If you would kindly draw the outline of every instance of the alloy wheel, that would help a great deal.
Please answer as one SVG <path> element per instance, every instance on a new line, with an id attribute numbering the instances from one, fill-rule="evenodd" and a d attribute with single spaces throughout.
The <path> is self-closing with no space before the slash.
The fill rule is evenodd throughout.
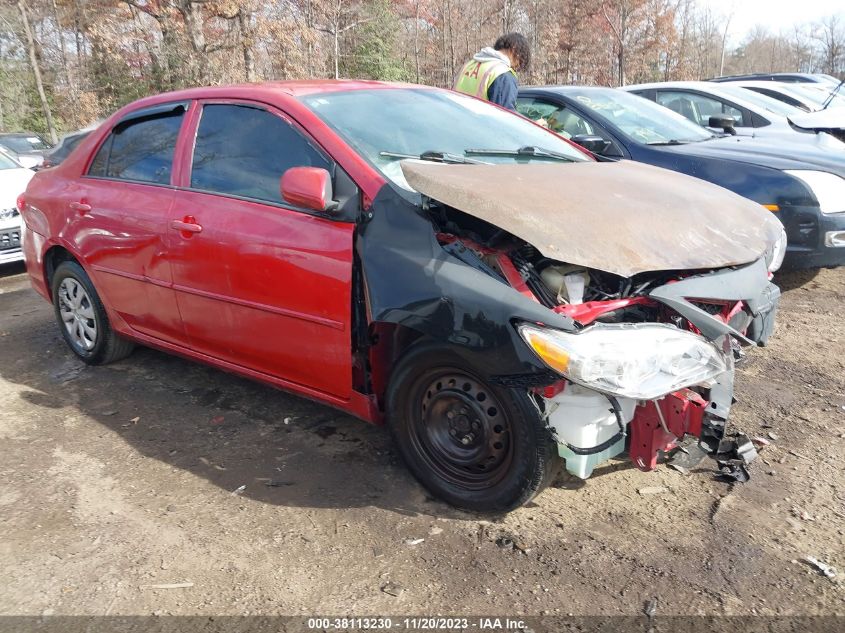
<path id="1" fill-rule="evenodd" d="M 61 281 L 58 292 L 59 310 L 62 321 L 72 343 L 81 351 L 88 352 L 94 348 L 97 342 L 98 331 L 94 308 L 90 297 L 84 287 L 75 279 L 69 277 Z"/>

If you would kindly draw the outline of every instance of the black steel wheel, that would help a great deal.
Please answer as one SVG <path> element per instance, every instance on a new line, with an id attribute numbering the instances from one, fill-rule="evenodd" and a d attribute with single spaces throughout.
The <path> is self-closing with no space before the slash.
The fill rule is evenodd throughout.
<path id="1" fill-rule="evenodd" d="M 485 512 L 507 511 L 525 503 L 540 491 L 553 477 L 558 462 L 554 445 L 544 424 L 525 392 L 491 385 L 457 356 L 437 349 L 424 347 L 409 351 L 394 369 L 387 395 L 388 423 L 401 454 L 416 477 L 432 492 L 457 507 Z"/>

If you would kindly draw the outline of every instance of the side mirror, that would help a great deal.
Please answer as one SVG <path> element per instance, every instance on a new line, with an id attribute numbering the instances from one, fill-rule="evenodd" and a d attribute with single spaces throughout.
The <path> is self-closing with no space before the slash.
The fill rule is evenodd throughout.
<path id="1" fill-rule="evenodd" d="M 282 198 L 285 202 L 295 206 L 316 211 L 332 211 L 337 205 L 333 200 L 333 191 L 331 177 L 327 170 L 314 167 L 294 167 L 287 170 L 281 178 L 280 187 Z"/>
<path id="2" fill-rule="evenodd" d="M 726 133 L 732 135 L 736 135 L 737 133 L 734 127 L 735 123 L 735 119 L 730 116 L 709 116 L 708 127 L 722 129 Z"/>
<path id="3" fill-rule="evenodd" d="M 611 145 L 610 141 L 605 139 L 600 136 L 596 135 L 579 134 L 568 139 L 595 154 L 603 154 L 608 150 Z"/>

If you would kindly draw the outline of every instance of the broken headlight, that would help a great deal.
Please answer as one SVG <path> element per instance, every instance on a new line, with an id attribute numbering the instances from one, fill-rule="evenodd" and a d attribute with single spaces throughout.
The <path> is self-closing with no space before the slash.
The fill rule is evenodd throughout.
<path id="1" fill-rule="evenodd" d="M 602 392 L 632 399 L 651 400 L 681 388 L 702 383 L 727 370 L 728 364 L 722 352 L 714 345 L 701 336 L 665 324 L 596 324 L 575 334 L 528 324 L 520 324 L 518 328 L 520 335 L 545 364 L 571 381 Z"/>

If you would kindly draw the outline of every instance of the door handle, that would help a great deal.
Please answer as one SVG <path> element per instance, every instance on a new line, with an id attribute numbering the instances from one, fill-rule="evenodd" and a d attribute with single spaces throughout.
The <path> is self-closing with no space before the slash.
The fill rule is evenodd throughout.
<path id="1" fill-rule="evenodd" d="M 77 211 L 80 215 L 84 215 L 92 210 L 91 205 L 81 202 L 69 202 L 69 208 Z"/>
<path id="2" fill-rule="evenodd" d="M 202 230 L 202 226 L 196 222 L 195 218 L 191 216 L 187 216 L 182 220 L 173 220 L 169 223 L 171 229 L 179 231 L 184 234 L 191 234 L 200 233 Z"/>

